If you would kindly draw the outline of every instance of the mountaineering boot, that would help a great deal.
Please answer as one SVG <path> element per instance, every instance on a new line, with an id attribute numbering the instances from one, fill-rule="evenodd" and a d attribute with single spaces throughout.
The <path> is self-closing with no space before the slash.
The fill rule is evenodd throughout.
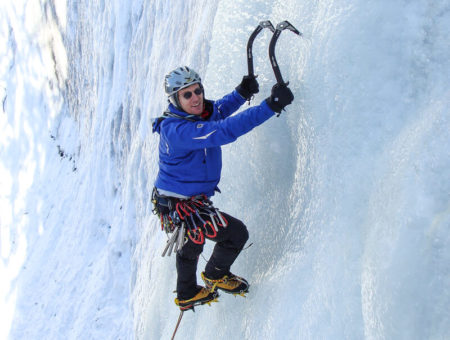
<path id="1" fill-rule="evenodd" d="M 194 306 L 206 304 L 210 305 L 211 302 L 217 302 L 217 297 L 218 299 L 219 295 L 217 292 L 212 292 L 204 287 L 198 286 L 199 290 L 199 291 L 194 297 L 190 299 L 182 300 L 175 298 L 175 304 L 179 307 L 181 311 L 189 310 L 190 309 L 194 310 Z"/>
<path id="2" fill-rule="evenodd" d="M 221 289 L 223 291 L 227 293 L 231 293 L 231 294 L 244 296 L 248 292 L 249 286 L 248 282 L 243 278 L 237 276 L 231 273 L 228 274 L 219 279 L 211 279 L 206 276 L 204 271 L 203 273 L 202 271 L 201 276 L 207 288 L 211 292 L 217 291 L 217 289 Z"/>

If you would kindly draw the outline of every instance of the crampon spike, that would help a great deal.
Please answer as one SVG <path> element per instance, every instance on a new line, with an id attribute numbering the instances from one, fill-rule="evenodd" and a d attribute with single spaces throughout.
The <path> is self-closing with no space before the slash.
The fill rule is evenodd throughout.
<path id="1" fill-rule="evenodd" d="M 233 293 L 234 296 L 237 297 L 235 296 L 240 296 L 246 298 L 246 293 L 248 292 L 240 292 L 238 293 Z"/>

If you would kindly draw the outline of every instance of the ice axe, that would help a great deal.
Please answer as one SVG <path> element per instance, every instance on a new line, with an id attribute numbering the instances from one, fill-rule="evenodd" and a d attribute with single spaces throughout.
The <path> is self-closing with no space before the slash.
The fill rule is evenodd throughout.
<path id="1" fill-rule="evenodd" d="M 247 53 L 248 75 L 250 76 L 254 76 L 253 56 L 252 51 L 253 43 L 256 37 L 264 28 L 268 28 L 269 29 L 273 32 L 275 32 L 275 28 L 269 20 L 265 21 L 261 21 L 253 32 L 249 38 L 247 45 Z"/>
<path id="2" fill-rule="evenodd" d="M 269 45 L 269 55 L 270 61 L 278 84 L 288 85 L 284 81 L 276 59 L 275 52 L 275 46 L 278 39 L 280 35 L 283 30 L 287 29 L 300 36 L 303 34 L 297 30 L 294 26 L 287 21 L 283 21 L 277 25 Z"/>

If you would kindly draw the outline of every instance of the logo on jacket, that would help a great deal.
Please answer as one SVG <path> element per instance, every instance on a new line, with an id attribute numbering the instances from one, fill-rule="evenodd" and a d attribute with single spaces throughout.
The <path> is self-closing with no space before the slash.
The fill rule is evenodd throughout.
<path id="1" fill-rule="evenodd" d="M 192 139 L 205 140 L 214 133 L 217 131 L 215 130 L 213 130 L 213 131 L 203 136 L 197 137 L 195 137 Z"/>

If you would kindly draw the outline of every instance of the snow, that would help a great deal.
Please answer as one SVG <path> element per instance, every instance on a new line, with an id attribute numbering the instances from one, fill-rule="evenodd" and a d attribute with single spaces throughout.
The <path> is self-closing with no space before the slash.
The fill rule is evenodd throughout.
<path id="1" fill-rule="evenodd" d="M 450 2 L 407 1 L 238 1 L 82 1 L 14 0 L 0 3 L 0 111 L 0 255 L 0 339 L 170 339 L 179 312 L 173 302 L 176 276 L 174 256 L 161 258 L 166 238 L 152 212 L 150 196 L 157 170 L 157 136 L 151 133 L 151 120 L 164 111 L 163 76 L 179 65 L 190 65 L 203 76 L 207 98 L 218 98 L 233 89 L 247 72 L 245 48 L 248 37 L 260 20 L 289 21 L 304 34 L 301 38 L 287 31 L 279 37 L 276 53 L 284 79 L 289 80 L 296 99 L 279 118 L 274 118 L 225 148 L 221 193 L 213 198 L 215 205 L 247 223 L 252 246 L 243 252 L 231 270 L 249 280 L 252 288 L 246 299 L 222 295 L 218 303 L 185 314 L 176 338 L 214 339 L 450 339 L 450 169 L 450 64 L 449 55 Z M 253 49 L 260 90 L 251 105 L 266 99 L 275 80 L 266 52 L 271 35 L 266 29 L 256 38 Z M 199 272 L 213 249 L 209 242 L 199 263 Z"/>

